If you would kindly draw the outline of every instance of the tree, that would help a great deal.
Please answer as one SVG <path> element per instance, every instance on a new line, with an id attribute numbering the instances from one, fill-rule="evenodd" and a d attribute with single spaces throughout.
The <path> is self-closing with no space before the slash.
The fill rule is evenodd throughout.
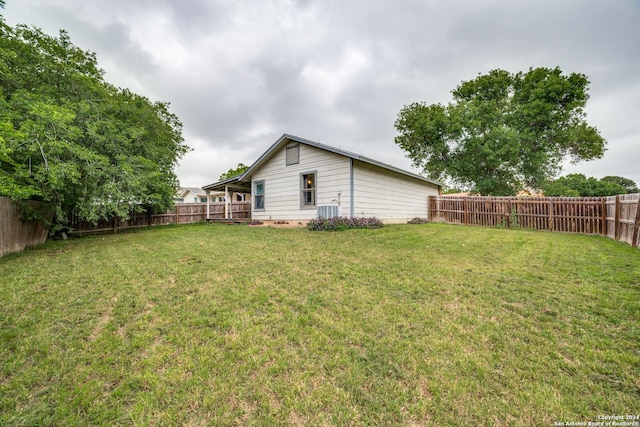
<path id="1" fill-rule="evenodd" d="M 636 192 L 635 183 L 631 180 L 621 177 L 606 177 L 599 180 L 593 177 L 587 177 L 582 174 L 570 174 L 554 180 L 550 180 L 543 184 L 542 188 L 546 196 L 581 197 L 602 197 Z M 626 187 L 620 184 L 625 183 L 630 187 Z"/>
<path id="2" fill-rule="evenodd" d="M 13 28 L 0 21 L 0 195 L 17 200 L 35 199 L 47 202 L 55 208 L 57 226 L 64 226 L 71 212 L 80 218 L 92 221 L 114 217 L 126 218 L 134 211 L 163 211 L 172 205 L 177 179 L 173 170 L 179 160 L 188 150 L 182 139 L 182 126 L 178 118 L 170 112 L 168 103 L 150 101 L 125 89 L 117 88 L 105 82 L 95 56 L 74 46 L 65 30 L 57 37 L 48 36 L 38 29 L 20 25 Z"/>
<path id="3" fill-rule="evenodd" d="M 430 178 L 442 180 L 477 193 L 492 195 L 510 195 L 525 187 L 538 189 L 548 179 L 559 174 L 563 160 L 570 158 L 572 162 L 599 158 L 603 155 L 606 143 L 596 128 L 587 124 L 584 109 L 587 99 L 588 80 L 584 75 L 575 73 L 565 76 L 560 69 L 537 68 L 515 74 L 499 69 L 460 84 L 452 93 L 454 101 L 448 105 L 417 103 L 403 106 L 394 125 L 399 133 L 394 140 L 406 153 L 416 167 L 421 167 Z"/>
<path id="4" fill-rule="evenodd" d="M 242 174 L 248 170 L 250 166 L 247 166 L 242 163 L 238 163 L 237 167 L 229 169 L 228 171 L 220 175 L 219 180 L 220 181 L 222 181 Z"/>
<path id="5" fill-rule="evenodd" d="M 606 176 L 602 178 L 601 177 L 601 181 L 620 185 L 621 187 L 625 188 L 627 194 L 638 193 L 640 192 L 640 190 L 637 185 L 633 180 L 626 178 L 618 176 Z"/>

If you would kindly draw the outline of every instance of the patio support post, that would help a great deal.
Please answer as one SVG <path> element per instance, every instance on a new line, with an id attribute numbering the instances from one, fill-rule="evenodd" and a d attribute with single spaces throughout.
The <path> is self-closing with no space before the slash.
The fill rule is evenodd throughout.
<path id="1" fill-rule="evenodd" d="M 225 185 L 225 216 L 224 214 L 225 219 L 229 219 L 228 212 L 229 208 L 228 210 L 229 196 L 228 185 Z"/>
<path id="2" fill-rule="evenodd" d="M 210 190 L 206 190 L 207 203 L 206 210 L 206 220 L 208 221 L 210 218 Z"/>

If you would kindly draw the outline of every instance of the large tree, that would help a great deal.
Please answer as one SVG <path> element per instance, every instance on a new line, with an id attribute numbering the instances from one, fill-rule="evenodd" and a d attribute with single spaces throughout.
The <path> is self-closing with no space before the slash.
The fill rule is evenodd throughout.
<path id="1" fill-rule="evenodd" d="M 559 174 L 562 162 L 569 157 L 572 162 L 599 158 L 603 155 L 606 143 L 596 128 L 587 124 L 584 110 L 588 97 L 588 79 L 582 74 L 563 75 L 560 69 L 537 68 L 514 74 L 499 69 L 460 84 L 453 92 L 453 101 L 447 105 L 438 104 L 414 103 L 403 107 L 394 125 L 399 133 L 395 140 L 417 167 L 421 167 L 428 176 L 486 195 L 512 195 L 523 187 L 539 188 L 543 182 Z"/>
<path id="2" fill-rule="evenodd" d="M 17 201 L 29 199 L 41 200 L 53 206 L 56 212 L 55 223 L 63 226 L 71 213 L 81 218 L 93 221 L 114 217 L 126 218 L 133 211 L 161 211 L 171 206 L 178 183 L 174 171 L 177 162 L 188 150 L 182 139 L 182 126 L 178 118 L 170 112 L 166 103 L 152 102 L 144 97 L 113 86 L 105 81 L 94 54 L 80 49 L 72 44 L 67 33 L 61 30 L 59 37 L 48 36 L 38 29 L 20 25 L 13 28 L 0 21 L 0 195 L 7 196 Z"/>

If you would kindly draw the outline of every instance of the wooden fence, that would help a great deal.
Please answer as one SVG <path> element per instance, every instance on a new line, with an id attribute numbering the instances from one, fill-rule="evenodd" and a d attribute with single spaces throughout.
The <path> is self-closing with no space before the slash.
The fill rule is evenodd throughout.
<path id="1" fill-rule="evenodd" d="M 175 205 L 174 209 L 162 214 L 148 214 L 144 213 L 132 215 L 129 220 L 120 220 L 116 219 L 106 220 L 101 220 L 94 224 L 90 222 L 82 221 L 72 216 L 69 225 L 73 230 L 71 234 L 105 233 L 116 233 L 120 230 L 135 228 L 148 227 L 160 225 L 183 224 L 207 221 L 207 203 L 180 203 Z M 250 202 L 235 202 L 230 205 L 232 217 L 235 219 L 250 219 Z M 213 203 L 209 205 L 210 209 L 209 216 L 209 220 L 219 220 L 224 219 L 224 203 Z"/>
<path id="2" fill-rule="evenodd" d="M 640 194 L 631 194 L 608 197 L 605 198 L 607 225 L 605 235 L 610 238 L 627 243 L 636 247 L 640 247 Z"/>
<path id="3" fill-rule="evenodd" d="M 0 197 L 0 257 L 9 253 L 22 251 L 29 246 L 33 246 L 44 243 L 48 235 L 48 231 L 42 222 L 34 221 L 22 221 L 22 213 L 19 208 L 10 198 L 4 197 Z M 27 208 L 36 210 L 40 208 L 41 204 L 35 201 L 28 201 Z M 53 215 L 52 211 L 43 214 L 50 221 Z"/>
<path id="4" fill-rule="evenodd" d="M 640 246 L 639 230 L 640 224 L 640 193 L 606 197 L 576 198 L 544 197 L 493 197 L 471 196 L 460 197 L 444 196 L 429 196 L 429 220 L 469 225 L 515 227 L 559 232 L 603 235 L 636 246 Z"/>

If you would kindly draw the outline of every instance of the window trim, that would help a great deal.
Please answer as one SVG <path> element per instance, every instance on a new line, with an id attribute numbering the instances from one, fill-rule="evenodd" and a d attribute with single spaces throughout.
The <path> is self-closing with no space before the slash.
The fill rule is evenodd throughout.
<path id="1" fill-rule="evenodd" d="M 261 211 L 265 211 L 265 202 L 266 188 L 265 179 L 255 180 L 253 183 L 253 194 L 252 199 L 254 200 L 253 205 L 253 210 L 261 212 Z M 262 194 L 257 194 L 257 186 L 262 183 Z M 261 196 L 262 200 L 262 207 L 258 209 L 258 201 Z"/>
<path id="2" fill-rule="evenodd" d="M 300 163 L 300 144 L 296 144 L 294 145 L 290 145 L 286 147 L 285 148 L 285 165 L 288 166 L 292 165 L 296 165 Z M 290 161 L 290 149 L 292 152 L 295 148 L 296 152 L 295 161 Z"/>
<path id="3" fill-rule="evenodd" d="M 305 210 L 309 209 L 309 210 L 317 208 L 318 200 L 317 202 L 318 177 L 317 170 L 312 170 L 314 171 L 309 171 L 300 173 L 300 179 L 299 183 L 300 193 L 300 209 Z M 305 177 L 313 174 L 314 187 L 310 189 L 305 188 Z M 305 204 L 305 193 L 311 191 L 312 191 L 313 197 L 313 205 Z"/>

